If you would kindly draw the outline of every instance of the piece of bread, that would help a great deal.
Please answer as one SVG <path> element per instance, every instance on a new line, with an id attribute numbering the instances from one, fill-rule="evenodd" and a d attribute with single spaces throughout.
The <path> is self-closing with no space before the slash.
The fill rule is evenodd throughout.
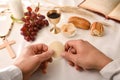
<path id="1" fill-rule="evenodd" d="M 59 41 L 53 41 L 49 46 L 50 51 L 51 50 L 55 50 L 54 51 L 53 57 L 56 58 L 60 57 L 62 52 L 64 52 L 64 45 Z"/>
<path id="2" fill-rule="evenodd" d="M 73 23 L 75 26 L 75 27 L 87 30 L 90 29 L 90 25 L 91 25 L 89 21 L 83 18 L 75 16 L 71 17 L 70 17 L 68 21 L 69 23 Z"/>
<path id="3" fill-rule="evenodd" d="M 75 28 L 74 24 L 70 23 L 65 23 L 67 24 L 63 24 L 61 28 L 62 34 L 67 37 L 73 37 L 76 33 L 76 26 Z"/>
<path id="4" fill-rule="evenodd" d="M 91 35 L 96 36 L 100 36 L 98 37 L 103 36 L 104 32 L 104 28 L 102 23 L 98 22 L 94 22 L 91 26 Z"/>

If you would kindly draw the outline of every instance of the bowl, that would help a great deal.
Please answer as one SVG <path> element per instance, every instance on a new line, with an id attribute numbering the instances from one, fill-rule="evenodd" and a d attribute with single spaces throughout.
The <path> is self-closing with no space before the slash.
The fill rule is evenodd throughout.
<path id="1" fill-rule="evenodd" d="M 72 37 L 76 35 L 76 26 L 75 28 L 74 24 L 70 23 L 65 23 L 67 24 L 63 24 L 61 28 L 61 30 L 62 34 L 66 37 Z"/>

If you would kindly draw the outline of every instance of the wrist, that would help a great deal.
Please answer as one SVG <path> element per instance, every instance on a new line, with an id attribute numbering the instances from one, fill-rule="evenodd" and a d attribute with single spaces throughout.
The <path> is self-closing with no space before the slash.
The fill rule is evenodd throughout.
<path id="1" fill-rule="evenodd" d="M 29 80 L 29 76 L 23 69 L 19 64 L 15 63 L 13 64 L 18 67 L 21 71 L 22 72 L 23 80 Z"/>
<path id="2" fill-rule="evenodd" d="M 100 62 L 98 62 L 98 65 L 97 70 L 99 71 L 105 67 L 105 66 L 111 62 L 112 62 L 112 59 L 107 57 L 103 58 L 105 59 L 100 60 Z"/>

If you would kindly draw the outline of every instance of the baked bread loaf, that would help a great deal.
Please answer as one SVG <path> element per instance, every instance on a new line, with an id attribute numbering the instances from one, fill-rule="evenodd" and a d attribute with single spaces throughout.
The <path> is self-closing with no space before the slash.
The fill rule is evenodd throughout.
<path id="1" fill-rule="evenodd" d="M 75 16 L 71 17 L 70 17 L 68 21 L 69 23 L 73 23 L 75 26 L 75 27 L 87 30 L 90 29 L 90 22 L 87 20 L 83 18 Z"/>
<path id="2" fill-rule="evenodd" d="M 104 28 L 102 23 L 98 22 L 94 22 L 91 26 L 91 35 L 96 36 L 103 36 L 104 32 Z"/>

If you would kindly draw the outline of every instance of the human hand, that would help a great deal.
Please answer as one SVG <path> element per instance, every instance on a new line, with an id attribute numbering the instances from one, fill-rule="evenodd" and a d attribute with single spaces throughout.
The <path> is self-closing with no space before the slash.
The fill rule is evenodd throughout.
<path id="1" fill-rule="evenodd" d="M 90 44 L 89 42 L 81 40 L 70 40 L 72 41 L 68 41 L 65 45 L 65 51 L 62 55 L 69 63 L 71 65 L 76 67 L 76 69 L 88 70 L 92 69 L 100 71 L 98 70 L 100 70 L 106 65 L 113 60 L 111 59 L 106 56 L 100 51 Z"/>
<path id="2" fill-rule="evenodd" d="M 47 67 L 48 62 L 51 62 L 52 60 L 52 58 L 51 57 L 54 52 L 52 51 L 48 51 L 48 49 L 47 45 L 43 44 L 35 44 L 37 45 L 32 45 L 25 48 L 24 48 L 22 52 L 18 58 L 15 62 L 14 65 L 15 65 L 20 68 L 23 74 L 23 78 L 24 80 L 28 80 L 29 78 L 39 67 L 45 72 Z"/>

